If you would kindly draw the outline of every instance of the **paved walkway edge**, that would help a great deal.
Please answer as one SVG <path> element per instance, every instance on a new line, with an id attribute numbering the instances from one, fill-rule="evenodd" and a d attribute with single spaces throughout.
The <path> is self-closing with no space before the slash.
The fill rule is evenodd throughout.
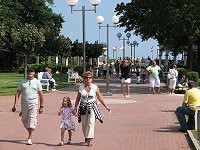
<path id="1" fill-rule="evenodd" d="M 196 150 L 200 150 L 200 147 L 196 139 L 193 135 L 192 130 L 188 130 L 187 132 L 188 132 L 190 138 L 196 149 Z"/>

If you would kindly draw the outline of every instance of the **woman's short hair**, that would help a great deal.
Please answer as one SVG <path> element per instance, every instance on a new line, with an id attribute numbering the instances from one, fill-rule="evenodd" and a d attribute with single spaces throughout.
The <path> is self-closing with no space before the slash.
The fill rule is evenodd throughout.
<path id="1" fill-rule="evenodd" d="M 86 76 L 91 76 L 93 79 L 93 73 L 89 71 L 87 71 L 83 73 L 83 78 Z"/>

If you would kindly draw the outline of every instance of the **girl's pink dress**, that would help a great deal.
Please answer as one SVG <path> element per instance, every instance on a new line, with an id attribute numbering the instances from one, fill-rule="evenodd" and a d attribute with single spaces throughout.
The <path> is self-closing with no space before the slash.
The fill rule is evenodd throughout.
<path id="1" fill-rule="evenodd" d="M 73 121 L 71 115 L 72 117 L 72 114 L 73 108 L 66 107 L 68 108 L 64 107 L 62 107 L 61 106 L 60 111 L 62 115 L 62 118 L 60 128 L 66 128 L 68 130 L 75 130 L 75 123 Z"/>

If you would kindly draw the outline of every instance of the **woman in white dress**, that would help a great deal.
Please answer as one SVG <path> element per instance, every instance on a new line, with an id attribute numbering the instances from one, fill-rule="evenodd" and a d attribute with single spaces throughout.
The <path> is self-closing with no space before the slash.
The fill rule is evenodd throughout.
<path id="1" fill-rule="evenodd" d="M 176 86 L 178 75 L 178 71 L 176 69 L 176 65 L 173 65 L 172 69 L 169 69 L 169 74 L 168 72 L 169 76 L 168 79 L 169 77 L 169 94 L 174 94 L 174 91 Z"/>

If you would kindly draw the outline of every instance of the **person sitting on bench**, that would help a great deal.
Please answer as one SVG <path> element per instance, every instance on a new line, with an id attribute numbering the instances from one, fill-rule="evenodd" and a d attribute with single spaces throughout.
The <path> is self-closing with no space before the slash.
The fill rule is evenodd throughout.
<path id="1" fill-rule="evenodd" d="M 200 91 L 196 86 L 194 81 L 190 81 L 189 80 L 188 85 L 189 90 L 185 92 L 184 99 L 182 105 L 177 108 L 175 112 L 178 120 L 180 124 L 181 128 L 178 130 L 181 132 L 187 132 L 188 128 L 189 129 L 188 125 L 193 119 L 194 121 L 195 110 L 195 106 L 200 105 Z M 189 117 L 188 123 L 186 121 L 185 115 L 188 115 Z"/>
<path id="2" fill-rule="evenodd" d="M 178 85 L 178 87 L 183 87 L 181 88 L 186 87 L 187 89 L 188 85 L 188 78 L 187 80 L 186 75 L 182 75 L 182 77 Z"/>
<path id="3" fill-rule="evenodd" d="M 49 72 L 50 72 L 48 66 L 47 68 L 46 66 L 45 71 L 43 74 L 42 79 L 49 79 L 49 84 L 52 91 L 57 91 L 55 88 L 54 82 L 50 80 L 52 79 L 52 77 Z"/>

